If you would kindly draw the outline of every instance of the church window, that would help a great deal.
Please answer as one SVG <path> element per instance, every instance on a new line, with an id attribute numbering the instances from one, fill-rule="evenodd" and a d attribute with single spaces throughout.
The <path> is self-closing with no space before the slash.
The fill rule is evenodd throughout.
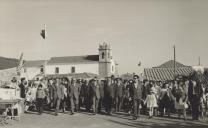
<path id="1" fill-rule="evenodd" d="M 42 66 L 40 69 L 40 73 L 44 73 L 44 68 Z"/>
<path id="2" fill-rule="evenodd" d="M 75 73 L 75 67 L 73 67 L 75 66 L 71 67 L 71 73 Z"/>
<path id="3" fill-rule="evenodd" d="M 55 70 L 55 74 L 59 74 L 59 67 L 56 67 Z"/>
<path id="4" fill-rule="evenodd" d="M 114 66 L 112 66 L 112 72 L 114 72 Z"/>
<path id="5" fill-rule="evenodd" d="M 103 53 L 102 51 L 102 59 L 104 59 L 105 55 L 104 51 Z"/>
<path id="6" fill-rule="evenodd" d="M 108 51 L 108 58 L 110 58 L 110 53 Z"/>

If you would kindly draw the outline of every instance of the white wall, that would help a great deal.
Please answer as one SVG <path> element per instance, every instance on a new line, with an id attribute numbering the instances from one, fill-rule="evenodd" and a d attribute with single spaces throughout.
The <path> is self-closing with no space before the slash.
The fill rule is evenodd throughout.
<path id="1" fill-rule="evenodd" d="M 26 68 L 26 72 L 23 73 L 22 72 L 21 77 L 25 77 L 29 80 L 33 79 L 36 75 L 40 74 L 40 67 L 28 67 L 24 67 L 24 70 Z"/>
<path id="2" fill-rule="evenodd" d="M 74 65 L 75 69 L 75 73 L 80 73 L 87 72 L 91 73 L 98 74 L 98 63 L 87 63 L 89 64 L 83 63 L 85 64 L 61 64 L 57 65 L 59 64 L 55 65 L 46 65 L 46 70 L 45 68 L 46 74 L 55 74 L 55 68 L 58 67 L 59 67 L 59 74 L 66 74 L 71 73 L 71 67 L 73 67 Z"/>

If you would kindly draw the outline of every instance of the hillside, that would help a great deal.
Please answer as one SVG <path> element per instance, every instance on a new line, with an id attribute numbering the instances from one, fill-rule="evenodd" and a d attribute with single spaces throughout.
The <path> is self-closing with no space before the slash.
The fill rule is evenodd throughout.
<path id="1" fill-rule="evenodd" d="M 15 67 L 17 67 L 18 63 L 18 59 L 10 58 L 0 57 L 0 70 L 7 69 Z"/>

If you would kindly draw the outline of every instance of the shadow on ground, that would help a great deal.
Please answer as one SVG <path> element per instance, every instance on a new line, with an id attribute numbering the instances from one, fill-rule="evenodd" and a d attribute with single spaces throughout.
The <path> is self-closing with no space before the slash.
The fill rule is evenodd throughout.
<path id="1" fill-rule="evenodd" d="M 206 122 L 199 122 L 195 121 L 197 122 L 189 121 L 176 121 L 172 120 L 174 121 L 168 120 L 169 121 L 164 121 L 164 119 L 155 119 L 151 121 L 151 119 L 146 119 L 146 122 L 145 119 L 143 119 L 135 121 L 122 121 L 124 122 L 114 120 L 112 119 L 107 119 L 107 121 L 121 125 L 123 125 L 129 127 L 134 127 L 138 128 L 142 127 L 155 128 L 182 128 L 187 127 L 194 128 L 198 127 L 196 128 L 204 128 L 208 127 L 208 123 Z"/>

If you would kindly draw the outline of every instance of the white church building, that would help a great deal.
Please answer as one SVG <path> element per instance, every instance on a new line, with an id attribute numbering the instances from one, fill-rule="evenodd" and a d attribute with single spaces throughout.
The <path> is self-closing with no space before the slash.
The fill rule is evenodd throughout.
<path id="1" fill-rule="evenodd" d="M 66 74 L 87 73 L 91 73 L 99 75 L 99 77 L 108 77 L 112 75 L 118 75 L 117 65 L 114 59 L 113 58 L 111 49 L 109 44 L 104 43 L 99 45 L 98 54 L 93 55 L 73 56 L 53 57 L 50 58 L 50 60 L 44 61 L 38 61 L 40 60 L 34 61 L 26 61 L 23 68 L 24 68 L 24 73 L 22 73 L 26 76 L 30 76 L 29 80 L 30 79 L 40 74 L 50 75 L 61 74 Z"/>

